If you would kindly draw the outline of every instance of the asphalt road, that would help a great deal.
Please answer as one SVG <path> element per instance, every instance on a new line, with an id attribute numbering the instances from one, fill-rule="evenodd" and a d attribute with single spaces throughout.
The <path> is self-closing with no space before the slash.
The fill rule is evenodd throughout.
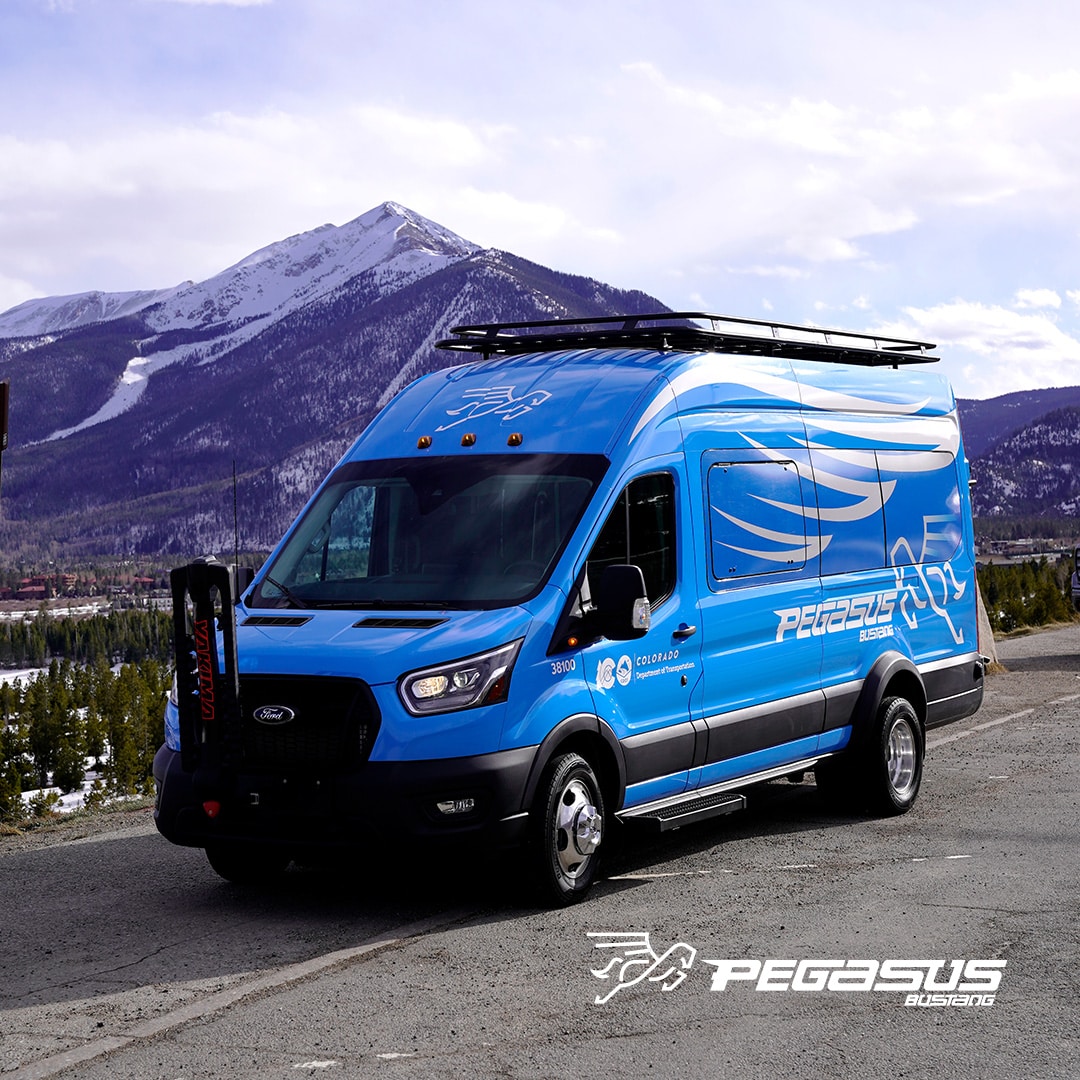
<path id="1" fill-rule="evenodd" d="M 931 732 L 922 794 L 911 814 L 883 821 L 829 815 L 811 783 L 775 782 L 756 790 L 745 812 L 653 839 L 628 837 L 587 903 L 557 913 L 523 905 L 506 865 L 478 858 L 464 865 L 357 865 L 349 873 L 293 869 L 273 891 L 248 891 L 219 881 L 198 852 L 173 848 L 144 819 L 117 831 L 41 845 L 0 844 L 0 1077 L 428 1077 L 761 1076 L 1024 1078 L 1080 1077 L 1080 625 L 998 644 L 1007 673 L 992 675 L 983 709 L 971 719 Z M 946 962 L 936 976 L 948 987 L 951 961 L 1005 961 L 991 1004 L 910 1005 L 904 990 L 786 989 L 800 960 L 809 986 L 845 962 L 850 976 L 888 960 L 912 964 Z M 615 952 L 589 933 L 649 934 L 654 956 L 673 948 L 683 962 L 663 981 L 630 980 L 645 964 L 599 979 Z M 725 961 L 773 974 L 769 991 L 750 978 L 712 989 Z M 957 981 L 988 983 L 971 969 Z"/>

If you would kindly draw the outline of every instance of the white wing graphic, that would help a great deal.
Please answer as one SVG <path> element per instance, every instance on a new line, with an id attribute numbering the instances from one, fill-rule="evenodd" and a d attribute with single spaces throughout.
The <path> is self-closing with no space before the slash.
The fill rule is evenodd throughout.
<path id="1" fill-rule="evenodd" d="M 696 957 L 696 949 L 683 943 L 673 945 L 659 957 L 651 946 L 648 932 L 588 932 L 588 936 L 594 939 L 595 948 L 612 950 L 614 954 L 609 962 L 601 969 L 591 969 L 594 976 L 602 980 L 615 979 L 612 988 L 605 994 L 596 996 L 595 1004 L 603 1004 L 610 1000 L 619 990 L 636 985 L 644 980 L 661 984 L 662 991 L 672 991 L 685 979 Z"/>

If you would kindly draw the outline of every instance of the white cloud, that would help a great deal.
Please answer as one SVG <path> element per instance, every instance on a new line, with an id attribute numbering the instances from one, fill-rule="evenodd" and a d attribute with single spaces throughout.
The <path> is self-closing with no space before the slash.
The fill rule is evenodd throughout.
<path id="1" fill-rule="evenodd" d="M 1061 299 L 1059 294 L 1053 290 L 1048 288 L 1040 289 L 1018 289 L 1014 298 L 1014 306 L 1021 309 L 1036 308 L 1061 308 Z"/>
<path id="2" fill-rule="evenodd" d="M 10 278 L 0 274 L 0 313 L 25 301 L 42 295 L 42 290 L 36 288 L 27 281 Z"/>
<path id="3" fill-rule="evenodd" d="M 1003 307 L 958 299 L 928 308 L 905 307 L 906 322 L 896 322 L 874 328 L 874 332 L 937 342 L 939 355 L 979 396 L 990 397 L 1021 389 L 1075 385 L 1077 366 L 1080 362 L 1080 340 L 1061 329 L 1048 315 L 1022 312 Z"/>
<path id="4" fill-rule="evenodd" d="M 734 250 L 781 253 L 813 263 L 841 263 L 865 258 L 869 239 L 908 232 L 934 214 L 987 209 L 1006 215 L 1015 207 L 1068 207 L 1080 215 L 1080 150 L 1061 134 L 1080 125 L 1080 73 L 1064 72 L 1041 79 L 1013 79 L 992 90 L 976 88 L 949 106 L 906 103 L 897 108 L 886 99 L 853 105 L 823 96 L 820 100 L 710 81 L 700 73 L 643 62 L 625 65 L 620 89 L 627 125 L 664 133 L 665 145 L 693 147 L 693 156 L 680 163 L 676 179 L 669 156 L 661 154 L 653 167 L 627 131 L 621 135 L 609 129 L 607 141 L 616 175 L 629 177 L 634 189 L 644 189 L 643 177 L 654 178 L 656 189 L 678 187 L 681 205 L 712 208 L 712 214 L 693 235 L 676 242 L 708 244 L 730 255 Z"/>
<path id="5" fill-rule="evenodd" d="M 512 219 L 526 224 L 525 234 L 556 236 L 572 219 L 558 204 L 541 204 L 511 196 L 480 196 L 468 180 L 495 167 L 506 130 L 374 106 L 359 106 L 313 116 L 272 110 L 249 116 L 224 111 L 191 123 L 154 126 L 131 122 L 103 135 L 84 134 L 70 139 L 0 136 L 0 249 L 4 254 L 3 272 L 12 278 L 62 280 L 51 292 L 162 286 L 184 278 L 206 277 L 265 244 L 329 221 L 344 222 L 388 198 L 401 201 L 432 217 L 453 209 L 455 190 L 467 192 L 457 201 L 475 207 L 469 223 L 484 220 L 481 204 L 487 209 L 490 241 L 511 248 L 518 235 L 501 238 L 499 225 Z M 84 260 L 122 265 L 128 276 L 124 281 L 61 279 L 76 249 Z M 462 227 L 449 212 L 442 220 L 459 231 Z"/>
<path id="6" fill-rule="evenodd" d="M 519 254 L 539 246 L 553 248 L 573 239 L 614 249 L 622 239 L 617 232 L 579 219 L 570 211 L 556 203 L 522 199 L 506 191 L 485 190 L 469 186 L 446 191 L 433 199 L 446 207 L 446 216 L 455 222 L 455 229 L 482 245 L 496 247 Z"/>
<path id="7" fill-rule="evenodd" d="M 736 275 L 749 275 L 759 277 L 770 277 L 791 280 L 799 280 L 809 277 L 809 273 L 804 269 L 788 265 L 773 265 L 731 266 L 727 267 L 727 272 Z"/>

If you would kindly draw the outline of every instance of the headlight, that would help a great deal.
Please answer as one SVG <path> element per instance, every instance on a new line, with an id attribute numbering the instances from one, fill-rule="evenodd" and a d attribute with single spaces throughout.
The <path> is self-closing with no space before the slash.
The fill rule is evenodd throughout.
<path id="1" fill-rule="evenodd" d="M 523 639 L 519 639 L 496 650 L 407 674 L 399 681 L 399 694 L 407 710 L 414 715 L 422 715 L 445 712 L 506 701 L 511 672 Z"/>

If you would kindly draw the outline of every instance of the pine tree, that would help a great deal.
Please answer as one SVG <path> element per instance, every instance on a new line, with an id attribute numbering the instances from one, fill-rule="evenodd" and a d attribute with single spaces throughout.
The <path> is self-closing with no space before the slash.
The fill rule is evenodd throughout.
<path id="1" fill-rule="evenodd" d="M 18 730 L 14 727 L 0 726 L 0 822 L 17 822 L 23 815 L 21 793 L 22 789 L 20 760 L 22 753 Z"/>

